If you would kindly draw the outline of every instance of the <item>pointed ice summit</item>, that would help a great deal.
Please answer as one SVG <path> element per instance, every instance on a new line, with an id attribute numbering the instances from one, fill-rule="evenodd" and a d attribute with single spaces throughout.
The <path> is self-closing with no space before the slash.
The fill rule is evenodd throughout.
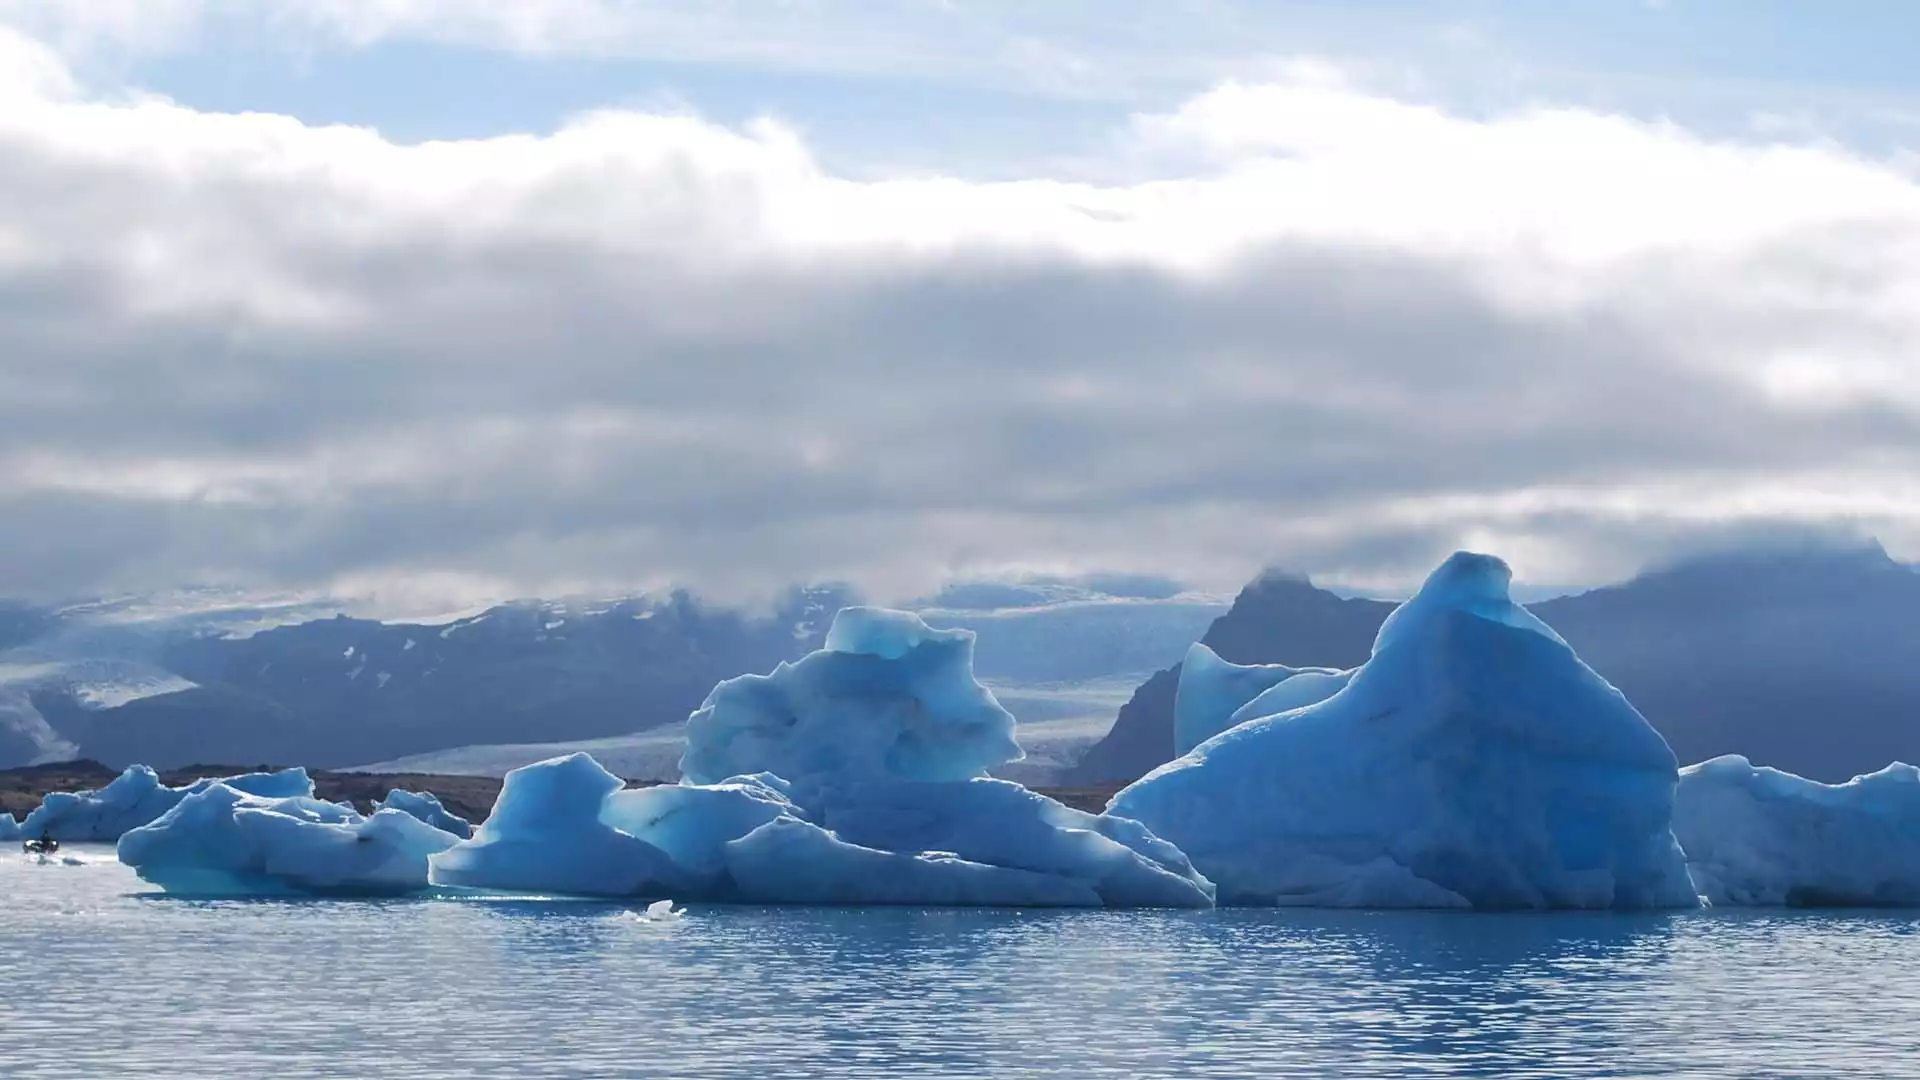
<path id="1" fill-rule="evenodd" d="M 1462 552 L 1450 557 L 1381 628 L 1370 658 L 1342 686 L 1329 674 L 1298 707 L 1238 723 L 1120 792 L 1108 808 L 1178 846 L 1217 887 L 1221 903 L 1374 907 L 1573 908 L 1687 907 L 1698 903 L 1671 827 L 1677 762 L 1663 739 L 1615 689 L 1585 665 L 1552 629 L 1509 599 L 1509 567 L 1495 557 Z M 1241 684 L 1213 695 L 1237 711 L 1261 681 L 1223 671 Z M 1313 702 L 1319 688 L 1338 691 Z M 1273 682 L 1284 689 L 1298 674 Z"/>

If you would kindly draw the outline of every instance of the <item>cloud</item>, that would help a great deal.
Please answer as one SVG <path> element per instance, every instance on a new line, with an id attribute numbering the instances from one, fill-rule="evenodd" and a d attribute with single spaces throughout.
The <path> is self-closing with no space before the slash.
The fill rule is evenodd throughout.
<path id="1" fill-rule="evenodd" d="M 768 69 L 924 79 L 1076 97 L 1126 95 L 1140 80 L 1192 79 L 1225 56 L 1242 56 L 1213 20 L 1154 4 L 1120 7 L 1088 0 L 1064 0 L 1043 10 L 1001 0 L 958 5 L 928 0 L 815 0 L 804 4 L 702 0 L 518 0 L 510 4 L 479 4 L 458 0 L 159 0 L 0 0 L 0 21 L 52 41 L 73 57 L 141 58 L 188 51 L 223 39 L 295 52 L 359 49 L 390 42 L 411 42 L 528 56 L 727 63 Z M 1194 56 L 1141 48 L 1141 41 L 1165 45 L 1171 34 L 1189 42 Z"/>
<path id="2" fill-rule="evenodd" d="M 41 73 L 0 89 L 0 592 L 55 594 L 185 584 L 536 593 L 682 583 L 734 597 L 809 578 L 850 578 L 885 596 L 924 592 L 948 574 L 1012 565 L 1155 572 L 1227 588 L 1271 562 L 1372 589 L 1404 584 L 1461 543 L 1515 553 L 1523 577 L 1562 584 L 1604 580 L 1732 527 L 1833 526 L 1880 533 L 1897 553 L 1919 554 L 1920 185 L 1896 168 L 1829 146 L 1711 141 L 1682 129 L 1569 108 L 1473 118 L 1369 92 L 1308 66 L 1277 85 L 1228 85 L 1127 127 L 1128 183 L 847 178 L 823 167 L 799 135 L 770 121 L 732 129 L 683 115 L 595 112 L 548 134 L 399 146 L 368 130 L 311 127 L 281 116 L 208 114 L 143 96 L 85 96 L 41 49 L 0 35 L 0 49 L 37 57 Z"/>

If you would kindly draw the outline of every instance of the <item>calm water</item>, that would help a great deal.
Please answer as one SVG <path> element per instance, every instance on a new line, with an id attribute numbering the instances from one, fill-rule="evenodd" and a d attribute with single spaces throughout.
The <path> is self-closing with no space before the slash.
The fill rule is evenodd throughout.
<path id="1" fill-rule="evenodd" d="M 699 909 L 665 924 L 610 905 L 495 901 L 341 902 L 187 902 L 154 897 L 104 849 L 86 850 L 87 866 L 38 865 L 0 856 L 0 1071 L 5 1077 L 726 1077 L 1257 1077 L 1920 1076 L 1920 917 L 1832 914 L 1699 914 L 1641 917 L 1225 912 L 1183 914 Z"/>

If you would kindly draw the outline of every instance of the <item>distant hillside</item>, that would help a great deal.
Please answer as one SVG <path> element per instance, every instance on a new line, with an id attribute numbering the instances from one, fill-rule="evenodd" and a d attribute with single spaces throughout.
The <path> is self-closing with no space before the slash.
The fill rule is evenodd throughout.
<path id="1" fill-rule="evenodd" d="M 686 594 L 589 602 L 523 602 L 434 625 L 315 615 L 312 598 L 259 599 L 211 590 L 91 602 L 19 619 L 21 643 L 0 650 L 0 767 L 86 755 L 117 765 L 137 760 L 161 767 L 207 760 L 297 761 L 320 768 L 397 760 L 522 762 L 546 747 L 621 742 L 669 763 L 679 752 L 656 751 L 658 728 L 679 724 L 722 679 L 767 671 L 820 645 L 834 611 L 858 599 L 845 589 L 794 590 L 777 611 L 755 616 L 701 602 Z M 936 626 L 966 626 L 980 632 L 975 669 L 1016 707 L 1032 755 L 1021 776 L 1052 776 L 1104 732 L 1127 686 L 1179 657 L 1225 604 L 1158 579 L 1103 577 L 957 585 L 916 605 Z"/>
<path id="2" fill-rule="evenodd" d="M 1569 641 L 1587 662 L 1622 691 L 1665 736 L 1683 764 L 1730 752 L 1814 778 L 1839 781 L 1896 760 L 1920 760 L 1920 596 L 1920 576 L 1875 546 L 1860 549 L 1741 553 L 1702 558 L 1642 575 L 1622 585 L 1528 605 Z M 1349 667 L 1365 661 L 1375 631 L 1393 604 L 1340 598 L 1302 580 L 1269 575 L 1250 585 L 1201 639 L 1230 661 Z M 1069 778 L 1086 782 L 1134 777 L 1170 758 L 1176 667 L 1155 675 L 1137 690 L 1106 739 L 1089 751 Z"/>
<path id="3" fill-rule="evenodd" d="M 619 734 L 684 719 L 718 680 L 747 671 L 763 671 L 820 645 L 833 612 L 851 597 L 834 590 L 798 591 L 772 616 L 758 618 L 701 604 L 683 593 L 659 601 L 625 600 L 598 606 L 537 603 L 506 605 L 442 626 L 392 624 L 342 617 L 274 628 L 247 637 L 197 636 L 169 642 L 160 651 L 158 663 L 196 686 L 93 711 L 51 692 L 37 699 L 40 711 L 89 756 L 114 765 L 138 761 L 162 768 L 202 760 L 291 761 L 318 767 L 351 765 L 470 743 L 587 739 Z"/>

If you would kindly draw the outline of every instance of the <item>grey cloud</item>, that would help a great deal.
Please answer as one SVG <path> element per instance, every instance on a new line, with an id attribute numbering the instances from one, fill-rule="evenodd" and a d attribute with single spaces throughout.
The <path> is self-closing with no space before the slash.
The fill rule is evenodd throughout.
<path id="1" fill-rule="evenodd" d="M 1911 279 L 1898 245 L 1920 240 L 1915 222 L 1878 222 L 1865 248 L 1855 226 L 1813 226 L 1746 251 L 1738 265 L 1668 250 L 1620 261 L 1564 308 L 1516 303 L 1487 273 L 1504 255 L 1400 243 L 1269 238 L 1197 275 L 1147 258 L 1098 259 L 1066 249 L 973 242 L 934 248 L 756 246 L 742 191 L 689 174 L 664 189 L 667 225 L 597 238 L 551 219 L 554 198 L 620 201 L 623 178 L 543 190 L 506 225 L 405 214 L 324 176 L 258 175 L 243 167 L 170 177 L 142 159 L 71 160 L 21 137 L 0 144 L 0 228 L 28 237 L 38 256 L 0 269 L 0 591 L 46 595 L 224 580 L 251 585 L 307 585 L 380 576 L 452 571 L 524 588 L 681 582 L 721 593 L 761 592 L 804 578 L 852 579 L 884 594 L 922 592 L 953 567 L 1014 563 L 1137 570 L 1228 586 L 1268 562 L 1359 580 L 1408 580 L 1450 547 L 1487 535 L 1554 552 L 1551 573 L 1594 580 L 1723 529 L 1661 486 L 1676 475 L 1734 487 L 1825 470 L 1870 489 L 1880 475 L 1920 465 L 1913 399 L 1870 394 L 1812 409 L 1762 393 L 1739 358 L 1784 346 L 1908 356 L 1914 328 L 1872 304 Z M 1548 490 L 1593 490 L 1593 507 L 1527 499 Z M 142 243 L 175 252 L 169 274 L 141 266 Z M 1897 542 L 1920 532 L 1896 514 L 1870 523 Z"/>

